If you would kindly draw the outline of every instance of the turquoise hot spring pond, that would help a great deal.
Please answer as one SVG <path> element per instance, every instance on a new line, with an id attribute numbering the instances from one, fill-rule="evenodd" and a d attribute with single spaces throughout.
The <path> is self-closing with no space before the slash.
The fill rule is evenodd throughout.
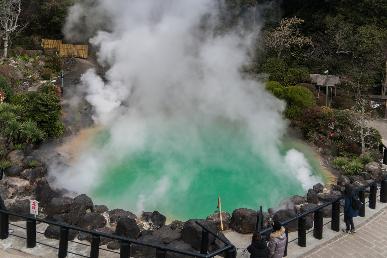
<path id="1" fill-rule="evenodd" d="M 306 193 L 299 179 L 289 172 L 287 166 L 283 164 L 273 165 L 255 151 L 251 140 L 244 130 L 236 126 L 213 125 L 195 130 L 194 138 L 189 129 L 178 127 L 160 134 L 147 134 L 145 142 L 141 147 L 124 154 L 121 159 L 105 166 L 102 172 L 102 178 L 92 191 L 92 196 L 99 202 L 108 204 L 110 208 L 124 208 L 136 212 L 158 210 L 170 219 L 186 220 L 192 218 L 205 218 L 216 210 L 218 194 L 221 198 L 223 210 L 230 212 L 241 207 L 257 209 L 260 204 L 266 209 L 277 205 L 284 199 L 292 195 Z M 284 157 L 289 149 L 294 149 L 303 152 L 309 164 L 311 173 L 323 181 L 318 161 L 309 147 L 297 140 L 285 138 L 279 148 L 280 155 Z M 95 136 L 95 145 L 102 147 L 110 143 L 110 135 L 107 130 Z"/>

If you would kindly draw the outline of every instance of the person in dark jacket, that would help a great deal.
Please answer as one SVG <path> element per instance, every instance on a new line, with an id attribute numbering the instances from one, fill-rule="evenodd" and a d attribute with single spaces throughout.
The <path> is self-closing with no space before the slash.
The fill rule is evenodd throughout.
<path id="1" fill-rule="evenodd" d="M 273 233 L 270 234 L 270 240 L 268 245 L 269 253 L 269 258 L 280 258 L 284 257 L 285 249 L 286 249 L 287 241 L 286 231 L 279 221 L 275 220 L 274 219 L 273 228 Z"/>
<path id="2" fill-rule="evenodd" d="M 354 209 L 352 204 L 354 196 L 354 190 L 349 184 L 345 186 L 344 197 L 344 219 L 346 226 L 345 232 L 348 233 L 356 233 L 355 228 L 353 220 L 353 218 L 358 216 L 359 214 L 359 210 Z"/>
<path id="3" fill-rule="evenodd" d="M 268 250 L 267 242 L 263 239 L 261 235 L 257 233 L 254 233 L 252 238 L 252 242 L 250 246 L 247 249 L 250 254 L 250 258 L 268 258 L 269 253 Z"/>

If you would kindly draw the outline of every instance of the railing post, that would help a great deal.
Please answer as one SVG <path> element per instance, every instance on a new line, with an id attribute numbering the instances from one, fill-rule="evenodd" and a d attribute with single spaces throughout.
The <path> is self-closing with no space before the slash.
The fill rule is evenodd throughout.
<path id="1" fill-rule="evenodd" d="M 65 227 L 60 227 L 60 234 L 59 249 L 58 258 L 65 258 L 67 257 L 68 247 L 68 243 L 69 229 Z"/>
<path id="2" fill-rule="evenodd" d="M 323 212 L 321 209 L 314 212 L 314 225 L 313 236 L 317 239 L 321 240 L 323 237 Z"/>
<path id="3" fill-rule="evenodd" d="M 130 256 L 131 251 L 131 247 L 130 243 L 125 241 L 121 241 L 120 250 L 120 258 L 129 258 Z"/>
<path id="4" fill-rule="evenodd" d="M 285 227 L 286 241 L 285 249 L 284 253 L 284 257 L 287 257 L 288 250 L 289 236 L 288 237 L 289 233 L 288 229 L 289 228 Z"/>
<path id="5" fill-rule="evenodd" d="M 300 217 L 298 220 L 298 245 L 302 247 L 306 247 L 306 221 L 305 217 Z"/>
<path id="6" fill-rule="evenodd" d="M 383 158 L 383 164 L 387 165 L 387 149 L 385 148 L 384 147 Z"/>
<path id="7" fill-rule="evenodd" d="M 363 188 L 362 190 L 360 190 L 358 194 L 359 200 L 360 200 L 362 204 L 359 210 L 359 216 L 361 217 L 365 217 L 365 192 Z"/>
<path id="8" fill-rule="evenodd" d="M 100 241 L 100 237 L 96 235 L 92 235 L 91 249 L 90 252 L 90 258 L 98 258 L 99 256 L 99 249 Z"/>
<path id="9" fill-rule="evenodd" d="M 387 203 L 387 179 L 383 179 L 381 182 L 380 197 L 380 202 L 383 203 Z M 385 153 L 387 153 L 387 151 L 385 148 Z"/>
<path id="10" fill-rule="evenodd" d="M 340 231 L 340 200 L 336 200 L 332 205 L 331 228 L 332 230 L 337 232 Z"/>
<path id="11" fill-rule="evenodd" d="M 201 245 L 201 249 L 200 253 L 202 254 L 206 254 L 208 253 L 209 237 L 209 232 L 204 229 L 202 229 L 202 236 Z"/>
<path id="12" fill-rule="evenodd" d="M 4 213 L 3 214 L 0 210 L 0 239 L 3 240 L 8 238 L 9 234 L 9 218 L 8 214 Z"/>
<path id="13" fill-rule="evenodd" d="M 27 219 L 26 223 L 27 239 L 27 248 L 32 248 L 36 247 L 36 220 L 34 219 Z"/>
<path id="14" fill-rule="evenodd" d="M 237 252 L 235 248 L 235 247 L 226 251 L 225 258 L 236 258 L 237 254 Z"/>
<path id="15" fill-rule="evenodd" d="M 156 258 L 166 258 L 166 250 L 160 249 L 156 249 Z"/>
<path id="16" fill-rule="evenodd" d="M 369 203 L 369 208 L 371 209 L 375 209 L 376 207 L 377 191 L 377 185 L 378 184 L 374 183 L 370 186 Z"/>

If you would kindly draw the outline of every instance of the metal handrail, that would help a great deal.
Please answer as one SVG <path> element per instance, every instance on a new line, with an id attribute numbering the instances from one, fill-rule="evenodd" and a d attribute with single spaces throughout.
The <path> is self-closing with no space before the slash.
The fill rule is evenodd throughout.
<path id="1" fill-rule="evenodd" d="M 173 248 L 151 243 L 144 242 L 137 240 L 120 236 L 108 234 L 101 232 L 94 231 L 85 229 L 75 226 L 59 222 L 56 222 L 40 218 L 36 218 L 31 215 L 23 215 L 19 214 L 6 210 L 0 209 L 0 214 L 5 214 L 23 219 L 27 221 L 31 220 L 46 224 L 68 229 L 68 230 L 72 230 L 77 231 L 102 238 L 106 238 L 123 242 L 136 245 L 148 247 L 168 252 L 190 256 L 192 257 L 209 258 L 213 257 L 219 254 L 235 248 L 230 242 L 226 242 L 218 236 L 213 232 L 203 225 L 197 222 L 198 225 L 204 230 L 213 235 L 222 242 L 226 245 L 218 250 L 208 254 L 202 254 L 198 252 L 184 251 Z"/>

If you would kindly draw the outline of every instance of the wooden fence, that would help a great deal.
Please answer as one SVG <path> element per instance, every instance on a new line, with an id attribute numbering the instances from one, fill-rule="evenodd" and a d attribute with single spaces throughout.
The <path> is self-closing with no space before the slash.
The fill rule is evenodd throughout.
<path id="1" fill-rule="evenodd" d="M 42 39 L 42 48 L 46 50 L 50 49 L 54 49 L 58 52 L 60 57 L 74 57 L 86 59 L 88 58 L 88 52 L 89 48 L 88 45 L 86 45 L 64 44 L 62 40 L 60 40 Z"/>

